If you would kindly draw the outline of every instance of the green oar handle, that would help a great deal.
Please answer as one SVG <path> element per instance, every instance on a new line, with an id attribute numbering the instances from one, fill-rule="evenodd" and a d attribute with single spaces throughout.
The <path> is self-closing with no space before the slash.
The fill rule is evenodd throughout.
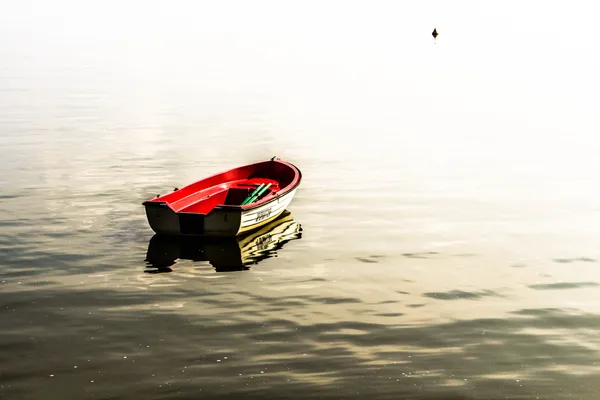
<path id="1" fill-rule="evenodd" d="M 263 183 L 262 183 L 241 203 L 241 205 L 245 205 L 245 204 L 249 203 L 250 199 L 255 195 L 262 189 L 265 184 Z"/>
<path id="2" fill-rule="evenodd" d="M 264 187 L 246 203 L 247 204 L 249 204 L 257 200 L 272 184 L 271 182 Z"/>

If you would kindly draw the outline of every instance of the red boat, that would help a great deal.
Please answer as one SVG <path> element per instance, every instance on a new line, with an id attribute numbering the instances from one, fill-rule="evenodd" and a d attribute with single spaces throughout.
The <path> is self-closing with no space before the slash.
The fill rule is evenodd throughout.
<path id="1" fill-rule="evenodd" d="M 270 160 L 242 166 L 211 176 L 169 193 L 144 202 L 146 213 L 150 226 L 156 233 L 176 235 L 234 236 L 256 229 L 275 219 L 287 208 L 294 196 L 302 177 L 299 168 L 275 157 Z"/>

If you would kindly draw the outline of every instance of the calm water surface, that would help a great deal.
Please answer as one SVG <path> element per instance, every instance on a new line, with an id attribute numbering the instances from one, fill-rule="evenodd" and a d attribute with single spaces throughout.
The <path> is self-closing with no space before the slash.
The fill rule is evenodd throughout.
<path id="1" fill-rule="evenodd" d="M 535 92 L 548 81 L 531 71 L 551 57 L 542 45 L 526 64 L 523 81 L 512 82 L 501 67 L 484 74 L 480 66 L 492 67 L 497 59 L 460 61 L 473 43 L 431 42 L 430 22 L 423 12 L 409 26 L 377 24 L 385 10 L 374 9 L 367 41 L 342 17 L 337 31 L 329 30 L 328 19 L 304 10 L 314 29 L 302 32 L 297 18 L 249 19 L 225 9 L 203 10 L 198 25 L 188 16 L 150 7 L 150 19 L 131 22 L 136 8 L 127 6 L 108 32 L 100 27 L 103 9 L 62 4 L 62 8 L 14 9 L 0 45 L 0 395 L 8 399 L 234 398 L 591 399 L 600 396 L 600 223 L 598 123 L 592 111 L 574 91 L 598 87 L 597 79 L 573 90 L 557 82 L 553 94 Z M 155 238 L 145 219 L 142 201 L 216 172 L 276 155 L 297 165 L 305 176 L 287 216 L 250 237 L 227 241 L 180 241 Z M 47 20 L 69 10 L 80 15 L 57 24 Z M 575 73 L 592 79 L 592 66 Z M 166 11 L 168 29 L 157 23 Z M 350 8 L 358 19 L 365 10 Z M 521 44 L 515 33 L 506 40 Z"/>

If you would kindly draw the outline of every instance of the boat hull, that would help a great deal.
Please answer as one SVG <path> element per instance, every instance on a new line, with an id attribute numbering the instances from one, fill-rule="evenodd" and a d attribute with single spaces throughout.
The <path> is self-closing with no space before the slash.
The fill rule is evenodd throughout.
<path id="1" fill-rule="evenodd" d="M 152 230 L 158 234 L 179 235 L 192 235 L 215 236 L 234 236 L 254 230 L 276 219 L 290 204 L 296 192 L 296 188 L 285 195 L 280 196 L 265 204 L 253 208 L 245 209 L 216 208 L 208 215 L 181 213 L 176 213 L 164 203 L 145 203 L 146 215 Z"/>

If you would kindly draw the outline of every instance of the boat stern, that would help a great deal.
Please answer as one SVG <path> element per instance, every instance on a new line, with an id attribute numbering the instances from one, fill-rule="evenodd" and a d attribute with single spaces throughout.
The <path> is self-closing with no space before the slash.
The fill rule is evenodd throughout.
<path id="1" fill-rule="evenodd" d="M 149 201 L 144 203 L 147 218 L 150 226 L 153 231 L 158 234 L 175 235 L 195 235 L 225 237 L 235 237 L 238 233 L 240 226 L 241 214 L 241 210 L 223 210 L 218 208 L 213 210 L 207 215 L 195 213 L 175 212 L 164 202 L 157 202 Z"/>
<path id="2" fill-rule="evenodd" d="M 146 213 L 147 219 L 152 230 L 157 233 L 164 234 L 171 234 L 176 235 L 181 233 L 179 217 L 165 202 L 156 202 L 148 201 L 143 203 Z"/>

